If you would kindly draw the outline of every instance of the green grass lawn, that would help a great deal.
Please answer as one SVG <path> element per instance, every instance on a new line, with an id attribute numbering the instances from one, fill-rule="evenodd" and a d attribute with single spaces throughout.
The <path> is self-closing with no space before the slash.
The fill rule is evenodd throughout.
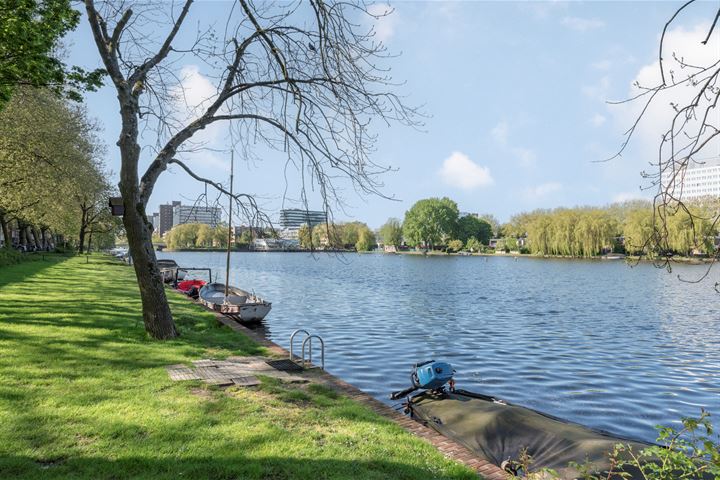
<path id="1" fill-rule="evenodd" d="M 143 331 L 138 294 L 132 269 L 101 256 L 69 258 L 53 258 L 0 268 L 0 478 L 179 479 L 320 479 L 324 478 L 393 479 L 444 479 L 477 478 L 470 470 L 441 456 L 433 447 L 367 409 L 320 385 L 288 386 L 268 380 L 260 388 L 223 390 L 197 382 L 170 382 L 164 367 L 205 357 L 264 354 L 263 347 L 219 324 L 213 316 L 174 293 L 169 296 L 182 337 L 173 341 L 159 342 L 148 339 Z"/>

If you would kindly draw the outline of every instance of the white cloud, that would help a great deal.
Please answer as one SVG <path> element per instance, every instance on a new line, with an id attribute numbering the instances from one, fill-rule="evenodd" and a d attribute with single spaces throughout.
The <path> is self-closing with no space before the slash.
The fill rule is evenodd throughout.
<path id="1" fill-rule="evenodd" d="M 480 166 L 471 160 L 468 156 L 463 153 L 455 151 L 443 161 L 443 165 L 439 171 L 439 175 L 445 183 L 451 186 L 467 190 L 471 190 L 480 187 L 491 185 L 494 181 L 490 173 L 489 168 Z"/>
<path id="2" fill-rule="evenodd" d="M 607 118 L 604 115 L 597 113 L 590 119 L 590 122 L 593 126 L 598 127 L 602 126 L 606 122 Z"/>
<path id="3" fill-rule="evenodd" d="M 502 145 L 506 145 L 508 137 L 509 129 L 507 122 L 502 121 L 496 125 L 491 131 L 491 135 L 495 141 Z"/>
<path id="4" fill-rule="evenodd" d="M 394 36 L 397 25 L 398 18 L 396 10 L 386 3 L 376 3 L 369 6 L 367 10 L 371 17 L 372 25 L 375 32 L 375 38 L 381 42 L 385 42 Z"/>
<path id="5" fill-rule="evenodd" d="M 612 201 L 614 203 L 620 203 L 632 200 L 649 200 L 648 196 L 644 195 L 640 192 L 622 192 L 613 196 Z"/>
<path id="6" fill-rule="evenodd" d="M 605 26 L 605 24 L 602 20 L 596 19 L 591 19 L 578 17 L 574 17 L 566 16 L 561 21 L 562 25 L 569 28 L 573 30 L 584 32 L 590 30 L 601 28 Z"/>
<path id="7" fill-rule="evenodd" d="M 551 194 L 559 191 L 562 189 L 562 185 L 558 182 L 547 182 L 525 190 L 525 197 L 531 199 L 537 199 Z"/>
<path id="8" fill-rule="evenodd" d="M 217 95 L 217 87 L 206 77 L 201 73 L 198 66 L 194 65 L 187 65 L 182 68 L 180 73 L 181 83 L 174 88 L 172 92 L 178 104 L 186 108 L 189 114 L 197 115 L 200 110 L 208 106 L 209 102 Z"/>
<path id="9" fill-rule="evenodd" d="M 701 44 L 710 28 L 710 23 L 705 22 L 690 26 L 681 26 L 668 30 L 665 36 L 663 63 L 666 81 L 670 84 L 676 83 L 676 86 L 657 95 L 643 116 L 634 133 L 634 139 L 631 146 L 639 157 L 652 161 L 656 158 L 662 135 L 669 129 L 676 111 L 672 104 L 684 106 L 688 104 L 697 92 L 697 87 L 692 86 L 691 82 L 681 84 L 696 69 L 683 67 L 677 59 L 682 59 L 686 64 L 702 67 L 708 67 L 717 61 L 717 55 L 720 50 L 720 36 L 714 34 L 706 45 Z M 654 60 L 638 69 L 627 94 L 629 99 L 642 91 L 637 87 L 649 88 L 658 86 L 662 82 L 659 63 L 656 52 L 648 52 Z M 633 125 L 647 102 L 644 96 L 636 101 L 608 107 L 620 128 L 626 129 Z M 720 128 L 720 111 L 716 108 L 709 119 L 710 123 Z M 706 152 L 711 155 L 720 154 L 720 145 L 710 145 Z"/>

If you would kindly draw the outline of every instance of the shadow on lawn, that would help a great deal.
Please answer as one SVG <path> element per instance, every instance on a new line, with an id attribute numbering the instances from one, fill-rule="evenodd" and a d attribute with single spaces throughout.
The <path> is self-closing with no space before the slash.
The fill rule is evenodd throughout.
<path id="1" fill-rule="evenodd" d="M 49 459 L 39 462 L 27 457 L 9 456 L 0 459 L 0 475 L 4 478 L 73 479 L 82 478 L 105 479 L 176 479 L 180 478 L 201 479 L 270 479 L 274 480 L 291 479 L 295 480 L 338 479 L 432 479 L 444 480 L 464 478 L 479 478 L 468 474 L 447 475 L 398 462 L 383 460 L 353 460 L 270 457 L 253 458 L 243 455 L 243 445 L 238 445 L 236 449 L 200 457 L 163 459 L 140 457 L 111 460 L 100 458 Z"/>

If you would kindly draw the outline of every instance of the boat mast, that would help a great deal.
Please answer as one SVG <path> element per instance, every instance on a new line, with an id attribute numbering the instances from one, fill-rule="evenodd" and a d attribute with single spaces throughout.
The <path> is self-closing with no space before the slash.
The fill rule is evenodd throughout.
<path id="1" fill-rule="evenodd" d="M 228 240 L 226 256 L 226 276 L 225 283 L 224 296 L 227 297 L 228 296 L 228 292 L 230 264 L 230 254 L 232 234 L 232 216 L 233 194 L 233 185 L 234 163 L 234 147 L 231 151 L 231 160 L 230 183 L 229 209 L 228 230 Z"/>

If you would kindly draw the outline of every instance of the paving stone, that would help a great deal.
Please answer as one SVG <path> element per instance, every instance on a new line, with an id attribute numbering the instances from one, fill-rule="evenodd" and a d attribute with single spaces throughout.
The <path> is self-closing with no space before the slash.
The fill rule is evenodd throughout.
<path id="1" fill-rule="evenodd" d="M 216 365 L 216 360 L 202 359 L 200 360 L 196 360 L 192 362 L 195 366 L 200 367 L 211 367 Z"/>
<path id="2" fill-rule="evenodd" d="M 260 380 L 256 377 L 252 376 L 243 376 L 241 377 L 235 377 L 231 378 L 232 382 L 236 385 L 246 387 L 256 386 L 261 384 Z"/>
<path id="3" fill-rule="evenodd" d="M 229 378 L 225 378 L 221 377 L 222 378 L 207 378 L 201 379 L 206 383 L 212 385 L 222 386 L 226 386 L 233 385 L 234 381 Z"/>
<path id="4" fill-rule="evenodd" d="M 182 372 L 175 370 L 171 370 L 167 373 L 169 373 L 170 379 L 174 381 L 194 380 L 198 380 L 201 378 L 193 372 Z"/>

